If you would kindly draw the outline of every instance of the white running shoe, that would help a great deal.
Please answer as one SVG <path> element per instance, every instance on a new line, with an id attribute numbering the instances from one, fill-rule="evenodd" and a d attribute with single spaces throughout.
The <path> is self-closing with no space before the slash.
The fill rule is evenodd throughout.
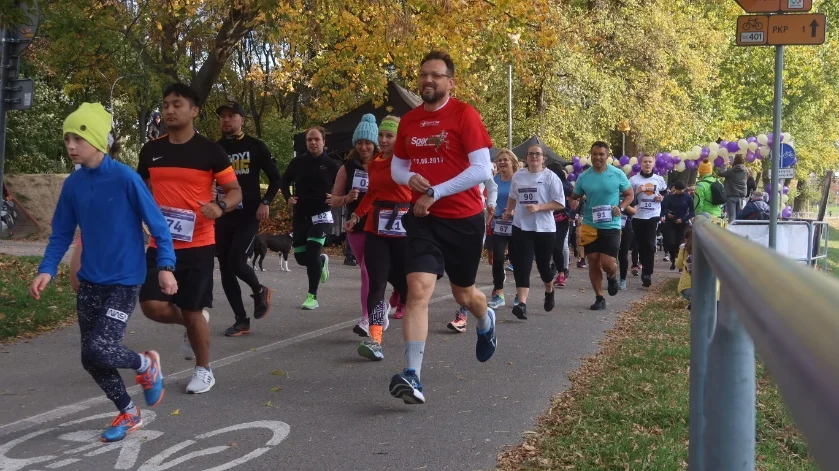
<path id="1" fill-rule="evenodd" d="M 182 343 L 180 348 L 183 355 L 184 359 L 189 360 L 194 360 L 195 356 L 189 340 L 186 330 L 184 330 Z M 202 313 L 208 324 L 210 315 L 206 309 L 202 309 Z"/>
<path id="2" fill-rule="evenodd" d="M 214 376 L 211 370 L 201 367 L 195 367 L 192 378 L 186 388 L 186 392 L 190 394 L 199 394 L 207 392 L 214 386 L 215 382 Z"/>
<path id="3" fill-rule="evenodd" d="M 389 315 L 386 313 L 384 316 L 383 327 L 383 331 L 386 331 L 388 328 L 390 323 L 389 319 Z"/>

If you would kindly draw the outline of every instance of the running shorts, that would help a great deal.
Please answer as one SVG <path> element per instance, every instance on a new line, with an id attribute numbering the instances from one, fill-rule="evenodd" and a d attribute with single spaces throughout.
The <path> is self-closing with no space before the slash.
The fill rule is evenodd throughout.
<path id="1" fill-rule="evenodd" d="M 459 287 L 469 287 L 474 285 L 481 258 L 485 232 L 484 217 L 481 213 L 465 218 L 452 219 L 433 216 L 415 217 L 412 208 L 403 217 L 403 224 L 407 233 L 407 252 L 406 273 L 432 273 L 437 275 L 438 279 L 447 274 L 451 283 Z"/>
<path id="2" fill-rule="evenodd" d="M 139 293 L 139 301 L 162 301 L 169 302 L 187 311 L 198 312 L 205 308 L 211 308 L 213 299 L 213 282 L 215 250 L 215 245 L 200 246 L 175 250 L 176 260 L 176 268 L 174 274 L 179 288 L 175 295 L 167 295 L 161 291 L 158 280 L 157 257 L 157 248 L 149 247 L 146 253 L 147 273 L 145 281 Z"/>

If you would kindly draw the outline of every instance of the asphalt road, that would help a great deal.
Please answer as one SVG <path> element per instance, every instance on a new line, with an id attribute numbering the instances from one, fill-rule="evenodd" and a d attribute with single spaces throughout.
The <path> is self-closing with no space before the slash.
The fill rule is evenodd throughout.
<path id="1" fill-rule="evenodd" d="M 567 374 L 579 366 L 581 359 L 597 351 L 598 344 L 621 311 L 645 294 L 638 278 L 629 277 L 629 289 L 608 300 L 608 311 L 592 312 L 593 293 L 584 270 L 573 268 L 568 286 L 557 293 L 557 309 L 544 314 L 538 287 L 529 305 L 529 320 L 517 321 L 508 307 L 498 310 L 498 352 L 484 365 L 475 360 L 474 318 L 467 334 L 457 334 L 445 329 L 457 309 L 444 278 L 436 290 L 430 312 L 431 322 L 423 370 L 426 404 L 410 406 L 388 395 L 389 378 L 404 367 L 400 321 L 393 320 L 384 337 L 385 361 L 373 363 L 355 354 L 360 338 L 350 331 L 359 314 L 359 270 L 332 260 L 330 281 L 320 289 L 320 309 L 309 312 L 298 309 L 307 289 L 304 269 L 291 262 L 292 273 L 281 273 L 274 254 L 264 263 L 268 271 L 259 275 L 264 283 L 275 290 L 272 312 L 265 319 L 253 322 L 250 336 L 226 339 L 222 333 L 233 321 L 218 280 L 211 320 L 213 366 L 217 384 L 208 394 L 188 395 L 184 392 L 193 365 L 178 354 L 182 329 L 150 322 L 138 311 L 130 319 L 125 344 L 137 350 L 156 349 L 161 353 L 167 388 L 164 401 L 153 409 L 143 408 L 145 427 L 117 444 L 101 444 L 96 438 L 115 415 L 113 408 L 80 364 L 78 330 L 71 327 L 24 342 L 0 346 L 0 471 L 35 470 L 144 470 L 296 470 L 355 469 L 398 470 L 481 470 L 494 468 L 499 450 L 518 442 L 550 404 L 551 397 L 568 387 Z M 484 263 L 479 270 L 478 284 L 485 293 L 491 289 L 490 267 Z M 511 275 L 507 284 L 508 304 L 512 302 L 513 287 Z M 143 398 L 136 386 L 130 391 L 141 406 Z M 133 384 L 133 375 L 125 372 L 126 383 Z"/>

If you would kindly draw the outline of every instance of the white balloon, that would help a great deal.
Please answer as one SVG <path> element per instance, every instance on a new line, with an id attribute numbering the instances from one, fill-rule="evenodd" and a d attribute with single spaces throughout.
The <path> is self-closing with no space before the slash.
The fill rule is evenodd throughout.
<path id="1" fill-rule="evenodd" d="M 607 160 L 607 164 L 609 165 L 613 165 L 613 162 L 616 160 L 611 157 L 610 156 Z"/>
<path id="2" fill-rule="evenodd" d="M 673 150 L 670 152 L 672 156 L 676 157 L 680 157 L 681 156 L 681 152 L 678 150 Z"/>
<path id="3" fill-rule="evenodd" d="M 714 141 L 707 146 L 711 152 L 714 152 L 719 150 L 720 149 L 720 145 Z"/>
<path id="4" fill-rule="evenodd" d="M 628 164 L 623 166 L 623 170 L 628 176 L 632 171 L 632 166 Z"/>
<path id="5" fill-rule="evenodd" d="M 782 194 L 781 200 L 782 204 L 786 205 L 789 199 L 789 195 L 784 194 L 783 196 Z"/>
<path id="6" fill-rule="evenodd" d="M 757 142 L 752 142 L 748 144 L 748 150 L 753 152 L 757 150 L 759 146 Z"/>
<path id="7" fill-rule="evenodd" d="M 638 163 L 638 158 L 636 157 L 631 157 L 629 161 L 629 165 L 633 166 Z"/>
<path id="8" fill-rule="evenodd" d="M 713 160 L 719 156 L 718 151 L 715 151 L 711 150 L 708 157 L 711 160 Z"/>
<path id="9" fill-rule="evenodd" d="M 589 164 L 589 159 L 588 157 L 584 157 L 580 159 L 580 164 L 583 166 L 585 166 Z"/>
<path id="10" fill-rule="evenodd" d="M 782 134 L 782 143 L 789 143 L 792 139 L 791 133 L 785 132 L 783 133 Z"/>
<path id="11" fill-rule="evenodd" d="M 701 153 L 702 149 L 700 146 L 694 146 L 692 149 L 692 151 L 693 153 L 698 155 Z"/>
<path id="12" fill-rule="evenodd" d="M 767 157 L 770 155 L 771 151 L 770 147 L 768 145 L 764 145 L 760 147 L 761 154 L 765 157 Z"/>
<path id="13" fill-rule="evenodd" d="M 739 147 L 740 151 L 741 150 L 747 149 L 749 143 L 748 142 L 746 139 L 739 139 L 737 143 Z"/>
<path id="14" fill-rule="evenodd" d="M 720 147 L 720 148 L 718 151 L 718 156 L 720 157 L 727 158 L 730 154 L 728 150 L 724 147 Z"/>
<path id="15" fill-rule="evenodd" d="M 759 134 L 757 137 L 757 142 L 762 146 L 766 146 L 768 143 L 768 136 L 765 134 Z"/>
<path id="16" fill-rule="evenodd" d="M 566 172 L 571 173 L 574 171 L 573 165 L 567 165 L 565 168 Z"/>
<path id="17" fill-rule="evenodd" d="M 683 160 L 674 167 L 675 170 L 679 172 L 682 172 L 686 170 L 686 166 Z"/>

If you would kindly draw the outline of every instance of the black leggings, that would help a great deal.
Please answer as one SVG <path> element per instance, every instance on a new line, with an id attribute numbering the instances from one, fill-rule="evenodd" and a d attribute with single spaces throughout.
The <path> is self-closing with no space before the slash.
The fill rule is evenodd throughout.
<path id="1" fill-rule="evenodd" d="M 118 369 L 139 369 L 143 363 L 139 355 L 121 344 L 128 319 L 135 308 L 140 286 L 100 285 L 81 281 L 77 297 L 77 312 L 81 338 L 81 360 L 84 368 L 120 411 L 125 410 L 132 403 Z"/>
<path id="2" fill-rule="evenodd" d="M 509 250 L 512 260 L 513 246 L 512 236 L 502 236 L 497 234 L 493 234 L 491 240 L 493 255 L 493 261 L 492 270 L 494 291 L 502 290 L 505 279 L 505 251 Z"/>
<path id="3" fill-rule="evenodd" d="M 566 218 L 564 221 L 556 222 L 556 238 L 553 253 L 553 261 L 555 266 L 557 267 L 558 273 L 564 273 L 568 267 L 566 266 L 564 254 L 564 245 L 569 231 L 570 223 L 570 219 Z"/>
<path id="4" fill-rule="evenodd" d="M 634 234 L 631 221 L 626 224 L 622 230 L 619 254 L 620 277 L 621 281 L 626 279 L 629 266 L 629 252 L 633 245 Z M 637 257 L 636 252 L 633 251 L 633 264 L 637 264 Z"/>
<path id="5" fill-rule="evenodd" d="M 367 300 L 368 314 L 371 325 L 382 325 L 389 309 L 389 303 L 384 299 L 388 281 L 392 284 L 403 302 L 407 299 L 406 260 L 407 238 L 403 237 L 385 237 L 367 232 L 366 234 L 364 258 L 369 281 L 369 288 Z"/>
<path id="6" fill-rule="evenodd" d="M 523 231 L 514 225 L 513 230 L 513 239 L 516 249 L 513 257 L 514 261 L 514 275 L 517 287 L 530 288 L 530 278 L 533 262 L 535 257 L 538 271 L 543 282 L 548 283 L 553 280 L 553 273 L 551 269 L 551 259 L 556 239 L 556 232 L 547 232 Z"/>
<path id="7" fill-rule="evenodd" d="M 569 229 L 569 245 L 573 250 L 573 254 L 574 258 L 579 258 L 579 252 L 577 244 L 577 226 L 572 223 Z"/>
<path id="8" fill-rule="evenodd" d="M 328 224 L 313 224 L 309 220 L 295 222 L 292 227 L 293 231 L 293 249 L 296 262 L 302 266 L 306 266 L 308 281 L 308 293 L 316 296 L 324 263 L 321 254 L 326 237 L 326 233 L 332 226 Z"/>
<path id="9" fill-rule="evenodd" d="M 261 285 L 254 271 L 247 261 L 248 253 L 252 251 L 252 246 L 259 228 L 259 222 L 254 215 L 248 215 L 239 210 L 228 214 L 216 221 L 215 229 L 216 239 L 216 255 L 218 259 L 221 279 L 223 290 L 237 321 L 247 320 L 239 279 L 245 282 L 251 289 L 254 295 L 261 291 Z"/>
<path id="10" fill-rule="evenodd" d="M 653 273 L 654 269 L 656 246 L 657 227 L 659 220 L 658 218 L 644 219 L 636 219 L 633 219 L 633 230 L 641 264 L 642 264 L 642 275 L 650 277 Z"/>
<path id="11" fill-rule="evenodd" d="M 685 241 L 685 233 L 689 225 L 686 223 L 678 224 L 669 220 L 666 225 L 669 227 L 665 241 L 666 243 L 666 248 L 668 249 L 671 256 L 671 264 L 674 264 L 677 257 L 680 245 Z"/>

